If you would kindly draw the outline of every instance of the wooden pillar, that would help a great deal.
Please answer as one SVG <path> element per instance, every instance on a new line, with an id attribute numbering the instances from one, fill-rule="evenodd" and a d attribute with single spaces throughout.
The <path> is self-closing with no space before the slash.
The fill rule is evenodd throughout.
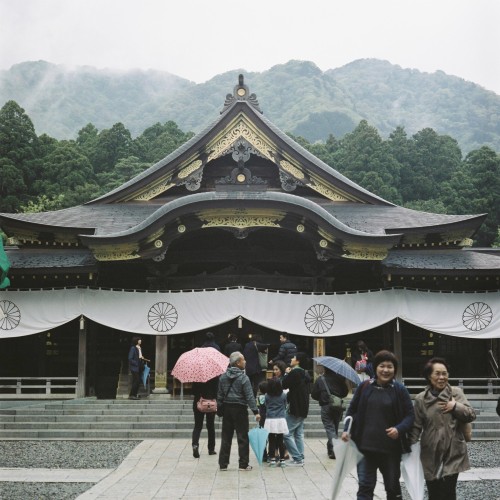
<path id="1" fill-rule="evenodd" d="M 403 366 L 402 343 L 402 337 L 401 332 L 400 323 L 397 317 L 394 323 L 393 336 L 393 343 L 392 341 L 395 356 L 398 360 L 399 364 L 398 371 L 396 377 L 397 380 L 401 382 L 403 375 Z"/>
<path id="2" fill-rule="evenodd" d="M 165 335 L 156 335 L 155 364 L 155 389 L 151 392 L 154 394 L 170 394 L 167 385 L 167 367 L 168 345 L 168 337 Z"/>
<path id="3" fill-rule="evenodd" d="M 325 356 L 325 339 L 323 338 L 314 338 L 313 347 L 313 355 L 314 357 Z"/>
<path id="4" fill-rule="evenodd" d="M 87 353 L 87 326 L 85 318 L 81 315 L 79 322 L 79 328 L 78 351 L 78 378 L 76 392 L 76 398 L 82 398 L 86 396 L 86 375 Z"/>

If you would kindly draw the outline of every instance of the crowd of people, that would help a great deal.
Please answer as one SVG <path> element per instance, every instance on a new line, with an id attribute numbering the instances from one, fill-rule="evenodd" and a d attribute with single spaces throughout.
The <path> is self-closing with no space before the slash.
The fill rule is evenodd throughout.
<path id="1" fill-rule="evenodd" d="M 223 349 L 215 342 L 214 335 L 208 332 L 203 347 L 211 347 L 226 354 L 229 359 L 227 371 L 209 381 L 192 384 L 194 423 L 192 438 L 193 458 L 200 458 L 199 440 L 205 418 L 208 435 L 208 455 L 216 455 L 215 413 L 199 410 L 198 399 L 215 400 L 222 416 L 219 456 L 219 471 L 226 471 L 230 462 L 231 446 L 235 432 L 238 445 L 238 467 L 241 472 L 253 470 L 249 462 L 249 429 L 248 408 L 252 412 L 257 423 L 268 432 L 268 444 L 262 458 L 272 467 L 282 466 L 303 467 L 305 462 L 304 439 L 304 423 L 308 415 L 310 397 L 318 402 L 327 439 L 327 456 L 335 460 L 334 445 L 352 440 L 363 456 L 357 466 L 359 500 L 373 498 L 377 477 L 377 470 L 381 472 L 388 500 L 402 498 L 400 482 L 402 456 L 411 452 L 417 442 L 420 446 L 420 458 L 429 500 L 455 499 L 458 474 L 470 468 L 467 450 L 471 422 L 477 417 L 461 389 L 449 385 L 449 365 L 444 358 L 431 358 L 422 369 L 427 387 L 412 400 L 406 387 L 397 381 L 398 359 L 391 351 L 381 350 L 374 355 L 363 341 L 357 341 L 351 362 L 360 379 L 345 413 L 354 420 L 349 432 L 344 431 L 338 441 L 339 425 L 344 412 L 343 407 L 331 406 L 332 395 L 344 399 L 352 388 L 345 377 L 324 366 L 318 365 L 314 384 L 306 367 L 308 359 L 305 353 L 299 351 L 286 333 L 281 334 L 278 354 L 267 362 L 268 344 L 263 343 L 259 335 L 254 335 L 243 347 L 235 335 L 230 335 Z M 132 374 L 131 399 L 136 397 L 141 364 L 146 361 L 142 354 L 140 337 L 134 337 L 129 354 L 129 366 Z M 266 378 L 268 368 L 272 368 L 272 378 Z M 500 416 L 500 398 L 497 410 Z"/>

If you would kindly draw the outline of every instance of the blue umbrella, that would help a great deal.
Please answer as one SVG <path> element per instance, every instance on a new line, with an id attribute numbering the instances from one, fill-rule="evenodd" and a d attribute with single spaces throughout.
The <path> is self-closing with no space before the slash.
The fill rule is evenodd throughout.
<path id="1" fill-rule="evenodd" d="M 355 385 L 359 385 L 361 381 L 357 373 L 351 366 L 341 359 L 330 356 L 319 356 L 312 359 L 322 366 L 323 366 L 353 382 Z"/>
<path id="2" fill-rule="evenodd" d="M 147 380 L 149 376 L 150 372 L 150 367 L 146 364 L 144 364 L 142 375 L 142 379 L 144 387 L 146 388 L 147 386 Z"/>
<path id="3" fill-rule="evenodd" d="M 250 445 L 256 456 L 257 460 L 260 466 L 262 464 L 264 451 L 266 447 L 267 440 L 269 432 L 263 428 L 255 427 L 248 432 L 248 436 Z"/>

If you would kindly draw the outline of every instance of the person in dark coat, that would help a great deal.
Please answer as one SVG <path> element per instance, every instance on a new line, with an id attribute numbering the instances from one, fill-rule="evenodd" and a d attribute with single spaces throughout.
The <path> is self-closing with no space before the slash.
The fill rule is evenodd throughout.
<path id="1" fill-rule="evenodd" d="M 306 361 L 307 357 L 305 353 L 297 352 L 292 359 L 284 377 L 282 381 L 282 385 L 283 389 L 288 389 L 287 400 L 289 404 L 286 419 L 289 432 L 284 437 L 286 447 L 293 460 L 290 461 L 290 465 L 302 467 L 304 464 L 304 421 L 308 414 L 310 394 L 309 392 L 310 376 L 301 366 Z"/>
<path id="2" fill-rule="evenodd" d="M 405 386 L 395 380 L 399 361 L 392 352 L 384 350 L 377 353 L 373 360 L 375 378 L 365 381 L 358 386 L 347 411 L 347 416 L 354 417 L 350 435 L 364 456 L 357 466 L 359 487 L 357 495 L 358 499 L 372 499 L 377 479 L 377 469 L 381 471 L 388 500 L 401 499 L 400 472 L 401 455 L 410 451 L 408 435 L 415 421 L 415 414 L 411 398 Z M 351 438 L 347 432 L 343 432 L 342 440 L 347 442 Z"/>
<path id="3" fill-rule="evenodd" d="M 134 336 L 131 342 L 131 346 L 129 351 L 128 358 L 129 369 L 132 375 L 132 380 L 131 387 L 129 395 L 129 399 L 140 399 L 138 394 L 140 383 L 140 375 L 143 369 L 144 361 L 150 361 L 143 357 L 141 346 L 142 340 L 139 336 Z"/>
<path id="4" fill-rule="evenodd" d="M 500 417 L 500 396 L 497 403 L 496 411 L 499 417 Z"/>
<path id="5" fill-rule="evenodd" d="M 199 449 L 199 440 L 203 425 L 204 419 L 206 415 L 206 426 L 208 434 L 208 455 L 216 455 L 215 446 L 215 428 L 214 424 L 215 420 L 215 413 L 206 413 L 200 412 L 197 408 L 197 403 L 201 396 L 205 399 L 216 399 L 217 397 L 219 377 L 215 377 L 204 383 L 196 382 L 192 384 L 193 400 L 193 411 L 195 423 L 192 435 L 193 458 L 200 458 Z"/>
<path id="6" fill-rule="evenodd" d="M 297 346 L 290 341 L 288 333 L 284 332 L 280 336 L 280 341 L 281 345 L 280 346 L 279 351 L 276 357 L 269 361 L 269 365 L 275 365 L 276 361 L 280 360 L 284 361 L 287 366 L 289 366 L 292 358 L 294 357 L 297 352 Z"/>
<path id="7" fill-rule="evenodd" d="M 249 429 L 248 406 L 255 416 L 256 422 L 260 421 L 256 400 L 253 395 L 250 381 L 245 372 L 246 361 L 242 353 L 237 351 L 231 354 L 229 361 L 230 366 L 225 373 L 220 376 L 217 400 L 218 407 L 223 404 L 224 412 L 222 420 L 220 453 L 219 451 L 219 466 L 221 471 L 227 471 L 233 437 L 235 431 L 238 443 L 239 471 L 251 471 L 252 467 L 249 463 L 249 442 L 248 433 Z"/>
<path id="8" fill-rule="evenodd" d="M 259 354 L 267 351 L 268 344 L 262 344 L 262 339 L 260 335 L 254 335 L 250 341 L 245 346 L 243 350 L 243 355 L 246 361 L 246 367 L 245 372 L 251 382 L 254 395 L 256 397 L 258 390 L 259 383 L 266 377 L 260 363 Z"/>
<path id="9" fill-rule="evenodd" d="M 237 351 L 241 352 L 242 348 L 241 344 L 238 341 L 238 337 L 234 334 L 229 334 L 228 339 L 229 337 L 229 341 L 224 347 L 224 354 L 229 357 L 232 353 Z"/>
<path id="10" fill-rule="evenodd" d="M 203 343 L 201 347 L 205 348 L 206 347 L 211 347 L 215 349 L 220 352 L 221 352 L 221 348 L 220 347 L 215 341 L 215 336 L 211 331 L 207 332 L 205 336 L 206 338 L 205 342 Z"/>
<path id="11" fill-rule="evenodd" d="M 335 459 L 333 447 L 333 439 L 337 440 L 339 423 L 344 410 L 330 407 L 329 396 L 325 383 L 328 387 L 330 393 L 341 398 L 346 397 L 349 391 L 345 378 L 337 374 L 325 367 L 320 366 L 322 375 L 317 378 L 313 387 L 311 395 L 313 399 L 317 400 L 320 406 L 321 414 L 321 419 L 327 435 L 327 452 L 330 459 Z"/>

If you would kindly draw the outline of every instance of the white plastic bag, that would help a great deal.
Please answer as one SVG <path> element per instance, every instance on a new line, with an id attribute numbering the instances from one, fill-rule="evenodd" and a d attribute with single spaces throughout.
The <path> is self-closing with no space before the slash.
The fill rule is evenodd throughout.
<path id="1" fill-rule="evenodd" d="M 401 470 L 405 485 L 412 499 L 413 500 L 423 500 L 424 498 L 425 483 L 422 465 L 420 459 L 420 441 L 411 446 L 411 453 L 402 454 Z"/>

